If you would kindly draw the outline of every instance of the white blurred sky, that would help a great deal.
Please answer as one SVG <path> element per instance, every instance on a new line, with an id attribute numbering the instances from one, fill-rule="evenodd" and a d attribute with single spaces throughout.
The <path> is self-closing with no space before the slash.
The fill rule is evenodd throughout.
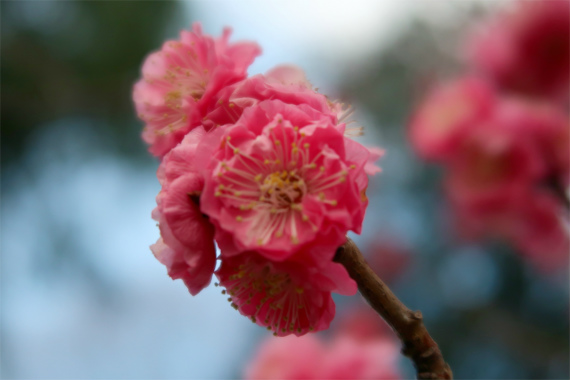
<path id="1" fill-rule="evenodd" d="M 325 90 L 337 83 L 344 67 L 358 62 L 387 44 L 415 16 L 427 16 L 435 22 L 444 22 L 455 14 L 457 9 L 464 8 L 475 2 L 496 5 L 500 1 L 450 0 L 259 0 L 242 0 L 238 1 L 218 0 L 185 1 L 192 21 L 201 21 L 206 32 L 218 35 L 224 26 L 231 26 L 234 32 L 233 36 L 234 40 L 245 39 L 256 40 L 263 48 L 263 55 L 258 57 L 250 69 L 251 74 L 262 73 L 279 63 L 291 63 L 303 67 L 312 83 Z"/>

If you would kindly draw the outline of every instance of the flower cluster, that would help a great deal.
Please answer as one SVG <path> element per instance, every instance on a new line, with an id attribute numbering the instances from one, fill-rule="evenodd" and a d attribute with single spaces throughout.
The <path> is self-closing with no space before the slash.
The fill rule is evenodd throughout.
<path id="1" fill-rule="evenodd" d="M 568 189 L 570 185 L 570 129 L 568 108 L 561 100 L 568 99 L 570 7 L 569 1 L 529 1 L 517 3 L 517 8 L 508 10 L 476 34 L 470 49 L 473 53 L 471 63 L 476 69 L 464 77 L 439 85 L 417 109 L 410 126 L 410 139 L 418 154 L 425 159 L 442 164 L 446 169 L 446 189 L 463 230 L 472 236 L 493 235 L 508 239 L 535 264 L 542 270 L 553 270 L 565 266 L 570 248 L 568 233 Z"/>
<path id="2" fill-rule="evenodd" d="M 550 97 L 563 101 L 568 99 L 568 88 L 570 77 L 570 3 L 566 0 L 519 0 L 519 2 L 492 17 L 487 21 L 479 25 L 466 45 L 469 62 L 474 69 L 489 76 L 505 91 L 522 93 L 527 96 L 540 97 Z"/>
<path id="3" fill-rule="evenodd" d="M 248 380 L 263 379 L 280 379 L 284 380 L 305 379 L 398 379 L 403 378 L 398 368 L 399 349 L 396 337 L 389 329 L 387 325 L 380 323 L 379 317 L 369 310 L 357 309 L 344 318 L 343 324 L 335 331 L 331 340 L 326 342 L 314 336 L 292 337 L 281 339 L 269 338 L 262 344 L 254 358 L 245 369 L 243 378 Z M 383 330 L 379 329 L 384 326 Z"/>
<path id="4" fill-rule="evenodd" d="M 254 322 L 281 336 L 327 329 L 336 311 L 331 292 L 349 295 L 356 293 L 356 285 L 342 265 L 332 262 L 336 249 L 345 242 L 348 230 L 359 233 L 368 201 L 366 195 L 368 175 L 380 171 L 373 163 L 381 154 L 380 150 L 363 146 L 347 137 L 350 133 L 345 122 L 347 114 L 344 106 L 315 91 L 299 68 L 281 65 L 264 75 L 247 76 L 246 70 L 261 49 L 253 42 L 229 43 L 229 29 L 218 39 L 202 34 L 200 24 L 195 24 L 192 31 L 183 31 L 179 40 L 166 42 L 162 49 L 147 58 L 142 69 L 142 79 L 134 85 L 133 99 L 140 117 L 146 124 L 142 137 L 149 145 L 149 151 L 161 159 L 157 175 L 162 187 L 152 217 L 158 221 L 161 237 L 151 248 L 156 258 L 167 267 L 169 275 L 174 279 L 182 279 L 193 296 L 209 285 L 214 272 L 234 308 Z M 222 262 L 215 271 L 217 259 Z M 217 258 L 216 244 L 221 252 Z"/>

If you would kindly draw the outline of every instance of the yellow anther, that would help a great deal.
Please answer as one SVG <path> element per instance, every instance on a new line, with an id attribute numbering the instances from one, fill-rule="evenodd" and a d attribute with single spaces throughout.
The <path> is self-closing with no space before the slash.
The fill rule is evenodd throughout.
<path id="1" fill-rule="evenodd" d="M 304 293 L 304 289 L 301 287 L 296 287 L 295 290 L 298 294 L 300 294 Z"/>
<path id="2" fill-rule="evenodd" d="M 305 214 L 302 215 L 302 220 L 304 221 L 308 221 L 309 219 L 309 217 Z"/>
<path id="3" fill-rule="evenodd" d="M 243 220 L 244 219 L 240 216 L 236 216 L 236 221 L 238 222 L 242 222 Z"/>
<path id="4" fill-rule="evenodd" d="M 276 161 L 275 159 L 275 164 L 280 164 L 281 162 L 278 158 Z"/>
<path id="5" fill-rule="evenodd" d="M 320 192 L 318 195 L 320 200 L 323 201 L 325 200 L 325 196 L 324 192 Z"/>
<path id="6" fill-rule="evenodd" d="M 282 231 L 278 231 L 275 233 L 275 237 L 279 238 L 283 236 L 283 232 Z"/>
<path id="7" fill-rule="evenodd" d="M 221 192 L 217 191 L 216 193 L 215 191 L 215 197 L 218 197 L 222 195 Z"/>
<path id="8" fill-rule="evenodd" d="M 308 143 L 304 143 L 303 146 L 306 150 L 307 149 L 310 147 L 310 144 Z"/>
<path id="9" fill-rule="evenodd" d="M 264 162 L 264 164 L 269 164 L 270 163 L 269 159 L 265 159 Z"/>
<path id="10" fill-rule="evenodd" d="M 227 136 L 226 139 L 228 141 L 232 140 L 231 139 L 231 136 Z"/>
<path id="11" fill-rule="evenodd" d="M 356 167 L 356 165 L 352 164 L 351 166 L 350 164 L 350 169 L 355 169 Z"/>
<path id="12" fill-rule="evenodd" d="M 274 143 L 276 145 L 280 145 L 281 144 L 280 140 L 275 140 Z"/>
<path id="13" fill-rule="evenodd" d="M 338 203 L 337 200 L 332 200 L 331 203 L 332 204 L 330 205 L 337 206 Z"/>
<path id="14" fill-rule="evenodd" d="M 322 172 L 326 171 L 325 170 L 325 167 L 323 166 L 322 166 L 318 169 Z"/>
<path id="15" fill-rule="evenodd" d="M 293 235 L 294 236 L 291 236 L 292 245 L 293 244 L 298 244 L 299 242 L 299 241 L 298 237 Z"/>
<path id="16" fill-rule="evenodd" d="M 259 245 L 263 245 L 263 240 L 260 238 L 257 239 L 257 244 Z"/>
<path id="17" fill-rule="evenodd" d="M 277 209 L 275 208 L 271 208 L 270 211 L 271 214 L 273 214 L 277 213 Z"/>
<path id="18" fill-rule="evenodd" d="M 235 107 L 235 104 L 231 103 L 229 105 L 230 109 L 231 108 Z"/>
<path id="19" fill-rule="evenodd" d="M 296 132 L 300 129 L 299 128 L 298 126 L 294 126 L 293 130 L 294 128 L 294 132 L 295 130 Z"/>
<path id="20" fill-rule="evenodd" d="M 346 181 L 346 177 L 340 177 L 339 180 L 342 184 L 343 183 Z"/>
<path id="21" fill-rule="evenodd" d="M 233 150 L 234 154 L 239 154 L 239 152 L 240 152 L 238 148 L 236 148 Z"/>
<path id="22" fill-rule="evenodd" d="M 255 181 L 257 182 L 261 181 L 262 177 L 262 174 L 257 174 L 254 178 Z"/>
<path id="23" fill-rule="evenodd" d="M 234 195 L 239 197 L 241 195 L 241 191 L 234 191 Z"/>

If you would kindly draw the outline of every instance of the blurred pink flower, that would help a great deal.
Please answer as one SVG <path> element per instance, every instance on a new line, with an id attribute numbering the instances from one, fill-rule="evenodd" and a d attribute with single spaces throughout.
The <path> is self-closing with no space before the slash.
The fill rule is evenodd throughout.
<path id="1" fill-rule="evenodd" d="M 534 109 L 523 102 L 504 100 L 498 104 L 493 115 L 479 124 L 473 125 L 458 144 L 457 154 L 447 163 L 449 169 L 447 183 L 449 193 L 454 202 L 459 202 L 481 210 L 508 206 L 521 207 L 529 188 L 536 186 L 546 173 L 546 167 L 543 155 L 537 143 L 534 121 Z"/>
<path id="2" fill-rule="evenodd" d="M 570 227 L 568 219 L 568 210 L 563 210 L 558 199 L 546 191 L 536 191 L 528 197 L 528 203 L 513 216 L 508 229 L 508 236 L 527 259 L 540 271 L 550 273 L 568 269 L 570 250 Z"/>
<path id="3" fill-rule="evenodd" d="M 329 116 L 305 104 L 289 105 L 277 100 L 261 102 L 246 109 L 237 123 L 217 130 L 223 131 L 222 144 L 217 133 L 203 143 L 217 146 L 214 155 L 208 157 L 212 162 L 201 201 L 202 210 L 216 226 L 216 238 L 224 256 L 252 250 L 274 260 L 283 260 L 309 245 L 325 249 L 322 260 L 331 260 L 337 247 L 343 244 L 348 230 L 359 233 L 368 201 L 365 194 L 368 180 L 365 168 L 371 159 L 370 150 L 343 136 L 343 126 L 334 125 Z"/>
<path id="4" fill-rule="evenodd" d="M 542 271 L 551 271 L 564 266 L 568 258 L 569 241 L 567 228 L 568 216 L 564 211 L 564 200 L 560 198 L 567 187 L 570 149 L 568 116 L 556 107 L 540 103 L 506 98 L 497 103 L 493 116 L 466 133 L 455 157 L 447 162 L 448 168 L 446 186 L 463 234 L 472 237 L 487 235 L 507 239 Z"/>
<path id="5" fill-rule="evenodd" d="M 156 156 L 162 157 L 182 140 L 185 134 L 200 124 L 202 119 L 218 100 L 218 92 L 225 87 L 245 78 L 247 68 L 261 51 L 258 45 L 252 42 L 228 44 L 231 29 L 225 29 L 221 38 L 217 39 L 202 34 L 201 23 L 194 23 L 192 31 L 182 31 L 179 40 L 165 42 L 161 50 L 148 56 L 142 68 L 143 78 L 134 85 L 133 97 L 138 115 L 146 123 L 142 136 L 144 140 L 149 145 L 149 151 Z"/>
<path id="6" fill-rule="evenodd" d="M 266 341 L 259 348 L 256 356 L 246 369 L 244 378 L 248 380 L 269 379 L 295 380 L 300 379 L 397 379 L 401 378 L 397 365 L 399 350 L 395 342 L 388 340 L 377 340 L 365 342 L 355 340 L 345 335 L 338 336 L 329 343 L 322 342 L 315 336 L 309 335 L 301 337 L 272 338 Z"/>
<path id="7" fill-rule="evenodd" d="M 276 262 L 267 259 L 253 252 L 248 252 L 232 257 L 222 257 L 222 263 L 216 274 L 222 286 L 226 287 L 232 306 L 259 325 L 274 331 L 274 335 L 282 336 L 293 334 L 300 336 L 310 331 L 318 331 L 327 329 L 335 314 L 335 305 L 331 296 L 332 291 L 345 295 L 353 295 L 357 290 L 355 282 L 351 279 L 343 266 L 330 260 L 321 264 L 314 264 L 308 252 L 301 251 L 286 261 Z"/>
<path id="8" fill-rule="evenodd" d="M 215 268 L 216 256 L 214 241 L 214 227 L 202 213 L 199 207 L 199 198 L 202 192 L 204 180 L 195 164 L 195 156 L 196 148 L 205 133 L 204 128 L 200 127 L 191 131 L 178 146 L 169 152 L 164 158 L 158 170 L 158 175 L 162 188 L 157 197 L 157 206 L 153 212 L 153 218 L 159 222 L 161 237 L 151 248 L 156 258 L 167 267 L 169 276 L 174 279 L 182 279 L 192 295 L 195 295 L 210 283 Z"/>
<path id="9" fill-rule="evenodd" d="M 403 241 L 394 238 L 394 236 L 381 235 L 375 237 L 373 241 L 367 246 L 365 251 L 366 255 L 366 259 L 373 271 L 385 282 L 389 284 L 397 279 L 406 271 L 412 260 L 412 254 L 410 250 Z"/>
<path id="10" fill-rule="evenodd" d="M 533 0 L 531 1 L 519 1 L 510 8 L 479 26 L 479 30 L 475 32 L 468 46 L 468 56 L 475 66 L 487 74 L 502 87 L 508 90 L 536 96 L 553 96 L 557 99 L 568 99 L 570 72 L 570 2 L 566 0 Z"/>
<path id="11" fill-rule="evenodd" d="M 398 341 L 397 336 L 388 324 L 361 298 L 360 305 L 349 308 L 344 308 L 344 313 L 337 317 L 333 329 L 336 335 L 346 335 L 358 341 L 371 341 L 383 339 Z"/>
<path id="12" fill-rule="evenodd" d="M 427 160 L 434 161 L 442 161 L 454 156 L 457 152 L 458 146 L 466 131 L 487 118 L 493 111 L 495 103 L 495 95 L 494 90 L 488 83 L 477 77 L 465 77 L 441 85 L 431 92 L 427 98 L 421 104 L 411 119 L 409 134 L 411 142 L 418 155 Z"/>

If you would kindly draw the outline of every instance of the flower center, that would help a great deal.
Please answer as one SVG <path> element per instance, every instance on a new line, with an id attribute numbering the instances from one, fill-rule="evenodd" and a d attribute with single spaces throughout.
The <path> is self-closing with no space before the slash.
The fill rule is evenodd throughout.
<path id="1" fill-rule="evenodd" d="M 298 175 L 296 170 L 287 171 L 286 169 L 282 171 L 276 171 L 266 176 L 264 180 L 260 185 L 261 198 L 266 202 L 279 209 L 288 208 L 292 205 L 301 203 L 303 197 L 307 191 L 306 185 L 303 179 Z"/>

